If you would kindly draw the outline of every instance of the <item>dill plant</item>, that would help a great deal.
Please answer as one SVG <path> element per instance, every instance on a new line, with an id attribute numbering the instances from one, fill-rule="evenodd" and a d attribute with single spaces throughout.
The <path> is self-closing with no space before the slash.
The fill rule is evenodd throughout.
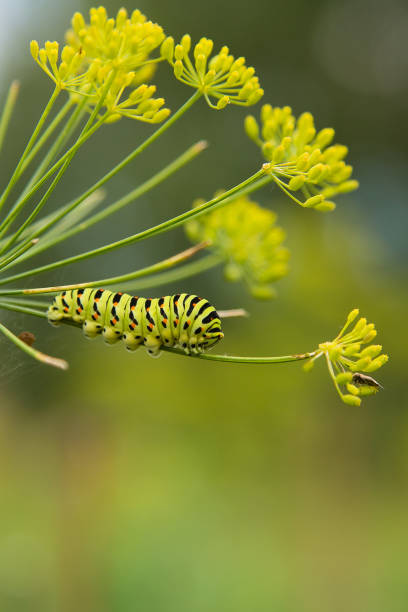
<path id="1" fill-rule="evenodd" d="M 224 113 L 230 104 L 247 107 L 257 104 L 264 94 L 254 68 L 246 65 L 245 57 L 234 58 L 227 45 L 214 52 L 213 41 L 203 37 L 194 45 L 188 33 L 177 43 L 136 9 L 130 15 L 121 8 L 115 18 L 109 18 L 104 7 L 90 9 L 89 20 L 79 13 L 74 14 L 64 47 L 48 40 L 42 47 L 34 40 L 30 44 L 31 56 L 53 83 L 51 95 L 0 198 L 0 308 L 46 318 L 49 303 L 40 299 L 43 294 L 53 295 L 65 289 L 118 285 L 133 289 L 157 287 L 168 281 L 177 281 L 222 264 L 226 281 L 242 282 L 255 298 L 267 299 L 275 295 L 274 282 L 287 273 L 288 251 L 284 245 L 285 233 L 276 223 L 276 214 L 262 207 L 248 196 L 274 182 L 288 198 L 303 208 L 326 212 L 335 210 L 334 198 L 357 188 L 358 182 L 351 177 L 353 169 L 346 161 L 347 147 L 334 143 L 335 131 L 331 128 L 316 130 L 313 117 L 308 111 L 295 118 L 289 105 L 281 108 L 266 104 L 262 105 L 259 122 L 253 114 L 245 117 L 244 130 L 264 156 L 264 162 L 253 174 L 227 190 L 217 192 L 210 201 L 196 200 L 190 210 L 147 229 L 91 250 L 57 260 L 50 255 L 48 263 L 34 268 L 28 262 L 32 258 L 115 214 L 189 163 L 207 146 L 205 142 L 196 143 L 172 162 L 109 206 L 103 206 L 103 186 L 140 155 L 197 103 L 203 99 L 210 109 Z M 355 308 L 347 317 L 346 323 L 334 340 L 321 343 L 314 350 L 293 355 L 266 357 L 245 357 L 204 353 L 189 357 L 220 362 L 263 364 L 303 361 L 306 371 L 321 357 L 325 358 L 330 376 L 341 399 L 349 405 L 359 405 L 363 396 L 376 392 L 380 385 L 369 375 L 388 361 L 380 345 L 371 344 L 377 333 L 374 326 L 361 317 L 349 331 L 359 311 Z M 81 195 L 51 212 L 46 212 L 47 202 L 82 146 L 104 125 L 120 120 L 141 121 L 155 126 L 150 136 Z M 149 266 L 113 277 L 61 286 L 26 288 L 19 281 L 106 253 L 171 230 L 182 225 L 194 244 L 191 248 Z M 169 65 L 175 77 L 193 91 L 178 111 L 171 113 L 152 82 L 159 62 Z M 69 367 L 65 360 L 46 355 L 32 346 L 23 335 L 18 336 L 0 322 L 0 331 L 21 350 L 41 362 L 64 369 Z M 0 148 L 4 143 L 7 127 L 16 102 L 19 84 L 12 82 L 0 121 Z M 15 190 L 28 166 L 35 168 L 31 177 L 15 196 Z M 65 96 L 65 103 L 54 113 L 55 104 L 61 95 Z M 220 313 L 224 317 L 244 314 L 239 310 Z M 187 356 L 179 349 L 163 347 L 167 352 Z M 43 185 L 45 190 L 41 197 L 37 194 Z M 17 265 L 21 271 L 9 273 Z M 40 151 L 46 152 L 38 163 Z M 201 251 L 207 255 L 194 258 Z"/>

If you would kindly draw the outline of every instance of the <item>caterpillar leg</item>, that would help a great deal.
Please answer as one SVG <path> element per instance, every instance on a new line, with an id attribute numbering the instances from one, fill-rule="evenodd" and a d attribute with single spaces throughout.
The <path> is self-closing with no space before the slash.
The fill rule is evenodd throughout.
<path id="1" fill-rule="evenodd" d="M 144 340 L 144 345 L 149 355 L 150 356 L 155 358 L 159 357 L 161 353 L 160 349 L 162 344 L 161 341 L 160 336 L 159 338 L 153 337 L 149 335 Z"/>
<path id="2" fill-rule="evenodd" d="M 124 333 L 122 337 L 122 338 L 125 343 L 126 350 L 133 351 L 137 350 L 142 343 L 143 339 L 141 335 L 136 335 L 132 333 Z"/>
<path id="3" fill-rule="evenodd" d="M 101 333 L 102 329 L 102 325 L 101 324 L 94 321 L 85 320 L 83 323 L 82 328 L 84 336 L 89 339 L 94 339 L 97 335 Z"/>

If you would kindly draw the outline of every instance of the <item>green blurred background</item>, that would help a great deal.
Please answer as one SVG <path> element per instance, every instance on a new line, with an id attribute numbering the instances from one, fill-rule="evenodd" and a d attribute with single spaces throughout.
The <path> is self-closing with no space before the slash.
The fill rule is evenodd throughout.
<path id="1" fill-rule="evenodd" d="M 13 331 L 33 330 L 40 348 L 70 360 L 70 371 L 63 373 L 34 364 L 1 338 L 0 437 L 0 612 L 121 611 L 161 612 L 224 611 L 402 612 L 408 609 L 408 429 L 406 363 L 403 352 L 407 298 L 405 263 L 407 252 L 406 170 L 408 153 L 406 136 L 408 8 L 406 2 L 268 0 L 215 2 L 141 0 L 137 6 L 172 35 L 208 36 L 254 64 L 265 91 L 265 102 L 291 105 L 297 115 L 306 109 L 314 113 L 318 127 L 335 126 L 338 141 L 347 144 L 361 187 L 355 194 L 341 197 L 335 213 L 323 215 L 298 208 L 270 187 L 256 199 L 277 211 L 292 253 L 290 275 L 278 283 L 278 300 L 257 303 L 238 285 L 226 285 L 219 270 L 158 290 L 154 295 L 181 290 L 206 295 L 218 308 L 245 307 L 252 313 L 250 319 L 226 321 L 222 352 L 253 355 L 281 354 L 313 349 L 318 342 L 333 337 L 350 309 L 357 306 L 379 329 L 379 340 L 392 358 L 379 374 L 384 390 L 355 409 L 340 403 L 322 363 L 306 375 L 298 364 L 255 367 L 199 362 L 166 354 L 154 362 L 142 351 L 131 356 L 122 346 L 106 349 L 101 340 L 87 343 L 76 329 L 56 329 L 26 316 L 5 315 Z M 109 186 L 108 202 L 122 195 L 197 140 L 207 138 L 212 146 L 199 159 L 110 222 L 54 250 L 56 259 L 143 229 L 189 207 L 195 197 L 210 197 L 215 190 L 235 184 L 259 167 L 260 157 L 241 129 L 245 111 L 236 107 L 217 113 L 200 104 Z M 9 131 L 7 155 L 2 158 L 1 178 L 4 185 L 52 88 L 44 75 L 33 63 L 27 49 L 30 38 L 60 40 L 75 9 L 86 13 L 91 4 L 82 0 L 2 2 L 0 31 L 2 100 L 12 78 L 22 79 L 21 97 Z M 79 194 L 151 132 L 151 128 L 124 120 L 103 130 L 84 148 L 51 203 L 54 207 Z M 40 284 L 64 283 L 121 273 L 152 263 L 183 248 L 188 243 L 180 230 L 42 278 Z M 161 65 L 157 81 L 169 107 L 175 109 L 191 94 Z M 111 14 L 122 3 L 105 2 Z"/>

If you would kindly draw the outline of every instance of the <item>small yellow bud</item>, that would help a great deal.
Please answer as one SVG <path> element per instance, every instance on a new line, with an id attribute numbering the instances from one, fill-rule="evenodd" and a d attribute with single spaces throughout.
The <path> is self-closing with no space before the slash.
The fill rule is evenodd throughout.
<path id="1" fill-rule="evenodd" d="M 373 372 L 381 367 L 387 362 L 389 358 L 387 354 L 382 354 L 377 357 L 373 360 L 369 364 L 365 369 L 366 372 Z"/>
<path id="2" fill-rule="evenodd" d="M 342 395 L 342 401 L 347 404 L 351 406 L 360 406 L 361 403 L 361 399 L 358 397 L 354 395 L 349 395 L 345 394 L 347 395 Z"/>
<path id="3" fill-rule="evenodd" d="M 180 61 L 184 59 L 185 54 L 185 50 L 183 46 L 180 44 L 175 45 L 174 54 L 175 59 Z"/>
<path id="4" fill-rule="evenodd" d="M 186 34 L 182 37 L 181 42 L 181 44 L 184 49 L 186 55 L 188 54 L 191 48 L 191 37 L 187 34 Z"/>
<path id="5" fill-rule="evenodd" d="M 311 167 L 318 163 L 321 159 L 321 153 L 320 149 L 315 149 L 310 155 L 308 162 L 309 163 L 309 167 Z"/>
<path id="6" fill-rule="evenodd" d="M 381 345 L 372 345 L 368 347 L 366 347 L 363 351 L 362 350 L 360 355 L 363 359 L 363 357 L 369 357 L 373 359 L 374 358 L 381 353 L 382 347 Z"/>
<path id="7" fill-rule="evenodd" d="M 217 101 L 217 109 L 221 110 L 222 109 L 226 107 L 229 104 L 230 100 L 229 101 L 229 96 L 225 95 Z"/>
<path id="8" fill-rule="evenodd" d="M 349 313 L 347 317 L 346 323 L 347 327 L 349 325 L 355 320 L 359 313 L 359 309 L 355 308 Z"/>
<path id="9" fill-rule="evenodd" d="M 160 51 L 161 56 L 169 62 L 172 62 L 174 53 L 174 39 L 171 37 L 167 37 L 163 42 L 161 46 Z"/>
<path id="10" fill-rule="evenodd" d="M 359 182 L 356 180 L 348 180 L 338 186 L 337 191 L 339 193 L 348 193 L 355 190 L 359 187 Z M 350 166 L 346 167 L 350 169 Z"/>
<path id="11" fill-rule="evenodd" d="M 246 116 L 244 124 L 245 130 L 250 139 L 257 143 L 258 143 L 259 137 L 259 126 L 254 116 L 250 115 L 249 115 L 247 116 Z"/>
<path id="12" fill-rule="evenodd" d="M 304 185 L 305 181 L 305 179 L 304 175 L 297 175 L 299 176 L 295 176 L 289 181 L 288 186 L 290 190 L 296 191 L 300 189 Z"/>
<path id="13" fill-rule="evenodd" d="M 336 376 L 335 379 L 338 384 L 344 384 L 348 383 L 352 381 L 352 376 L 353 376 L 351 372 L 343 372 L 345 373 L 341 373 Z"/>
<path id="14" fill-rule="evenodd" d="M 310 168 L 307 174 L 307 179 L 311 181 L 318 181 L 323 172 L 325 168 L 325 167 L 322 163 L 318 163 Z"/>
<path id="15" fill-rule="evenodd" d="M 153 119 L 153 123 L 159 123 L 165 120 L 169 116 L 171 112 L 170 109 L 165 108 L 160 110 L 154 115 Z"/>
<path id="16" fill-rule="evenodd" d="M 316 142 L 321 149 L 325 147 L 331 143 L 335 135 L 335 133 L 334 129 L 330 128 L 325 128 L 321 130 L 320 131 L 316 136 Z"/>
<path id="17" fill-rule="evenodd" d="M 177 60 L 174 64 L 174 74 L 176 78 L 180 78 L 183 73 L 184 68 L 183 67 L 183 63 L 179 60 Z"/>
<path id="18" fill-rule="evenodd" d="M 36 40 L 32 40 L 30 43 L 30 50 L 32 57 L 36 60 L 37 60 L 39 52 L 39 45 L 37 41 Z"/>
<path id="19" fill-rule="evenodd" d="M 362 341 L 364 342 L 362 343 L 368 343 L 372 341 L 377 335 L 377 331 L 374 329 L 369 332 L 369 333 L 365 335 Z"/>
<path id="20" fill-rule="evenodd" d="M 356 372 L 361 371 L 366 371 L 366 368 L 372 363 L 370 358 L 369 357 L 365 357 L 361 359 L 360 359 L 349 367 L 351 370 Z"/>
<path id="21" fill-rule="evenodd" d="M 283 146 L 279 144 L 279 146 L 275 148 L 273 152 L 272 161 L 277 164 L 283 161 L 285 154 L 285 150 Z"/>
<path id="22" fill-rule="evenodd" d="M 333 211 L 336 207 L 336 205 L 333 201 L 325 200 L 319 204 L 315 206 L 315 209 L 322 212 L 329 212 Z"/>
<path id="23" fill-rule="evenodd" d="M 346 386 L 348 391 L 353 395 L 355 396 L 359 395 L 359 388 L 352 384 L 348 383 Z"/>
<path id="24" fill-rule="evenodd" d="M 323 196 L 321 195 L 317 195 L 309 198 L 304 202 L 304 206 L 308 208 L 314 207 L 315 206 L 319 204 L 323 201 Z"/>
<path id="25" fill-rule="evenodd" d="M 262 153 L 265 158 L 265 159 L 272 160 L 273 158 L 275 147 L 269 142 L 265 142 L 262 148 Z"/>
<path id="26" fill-rule="evenodd" d="M 302 171 L 306 170 L 309 164 L 309 160 L 310 156 L 308 152 L 304 152 L 298 159 L 296 163 L 296 169 L 300 171 Z"/>

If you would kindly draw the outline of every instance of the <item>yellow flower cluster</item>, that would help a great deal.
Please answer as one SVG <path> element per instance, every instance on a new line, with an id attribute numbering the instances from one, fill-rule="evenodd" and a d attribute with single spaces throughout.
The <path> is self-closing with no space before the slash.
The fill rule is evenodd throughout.
<path id="1" fill-rule="evenodd" d="M 329 199 L 339 194 L 350 192 L 358 188 L 358 182 L 350 178 L 353 170 L 352 166 L 346 164 L 344 160 L 348 152 L 347 146 L 332 143 L 335 133 L 332 128 L 326 128 L 316 132 L 313 116 L 307 112 L 295 118 L 289 106 L 273 108 L 269 103 L 261 108 L 261 129 L 254 116 L 248 116 L 245 121 L 245 128 L 248 135 L 261 149 L 264 156 L 268 163 L 263 166 L 265 170 L 273 175 L 275 181 L 280 188 L 299 205 L 323 211 L 329 211 L 335 209 L 335 203 Z M 292 192 L 301 192 L 298 198 Z"/>
<path id="2" fill-rule="evenodd" d="M 232 281 L 243 280 L 254 297 L 266 299 L 273 297 L 274 293 L 271 283 L 286 275 L 288 270 L 287 264 L 289 252 L 282 244 L 285 238 L 285 232 L 276 225 L 276 214 L 263 208 L 245 196 L 241 196 L 232 202 L 189 222 L 186 226 L 186 231 L 190 239 L 195 242 L 209 241 L 213 250 L 226 262 L 224 273 L 227 280 Z M 203 200 L 194 201 L 193 207 L 201 205 Z"/>
<path id="3" fill-rule="evenodd" d="M 219 53 L 210 58 L 213 48 L 213 41 L 202 37 L 193 50 L 193 61 L 190 57 L 191 43 L 191 37 L 187 34 L 182 37 L 180 44 L 175 45 L 172 37 L 167 37 L 161 45 L 161 56 L 168 61 L 173 68 L 176 78 L 185 84 L 197 89 L 204 95 L 209 107 L 217 109 L 221 109 L 231 103 L 244 106 L 248 106 L 256 103 L 261 99 L 263 92 L 255 75 L 255 69 L 251 67 L 246 67 L 244 56 L 236 59 L 230 54 L 227 46 L 222 47 Z M 213 103 L 210 98 L 215 98 L 217 102 Z"/>
<path id="4" fill-rule="evenodd" d="M 126 9 L 120 9 L 115 19 L 109 18 L 104 7 L 90 9 L 89 23 L 86 23 L 81 13 L 75 13 L 72 20 L 72 29 L 66 33 L 67 45 L 59 52 L 58 42 L 46 42 L 44 48 L 40 49 L 37 41 L 31 41 L 31 55 L 59 88 L 70 91 L 74 101 L 79 102 L 85 95 L 88 111 L 100 104 L 104 108 L 103 115 L 106 121 L 114 121 L 123 116 L 155 123 L 162 121 L 169 115 L 170 111 L 162 108 L 164 102 L 163 98 L 153 99 L 155 88 L 143 84 L 150 79 L 154 72 L 155 62 L 160 61 L 160 57 L 151 59 L 150 54 L 163 42 L 164 34 L 160 26 L 149 21 L 136 9 L 129 17 Z"/>
<path id="5" fill-rule="evenodd" d="M 377 370 L 388 361 L 388 356 L 381 353 L 383 346 L 370 344 L 377 334 L 374 323 L 369 324 L 365 318 L 360 318 L 354 326 L 352 330 L 346 333 L 347 330 L 357 317 L 359 313 L 359 309 L 354 309 L 349 314 L 345 324 L 338 335 L 333 341 L 320 343 L 318 350 L 312 359 L 304 365 L 306 370 L 313 366 L 314 360 L 324 355 L 326 359 L 330 375 L 342 400 L 349 405 L 360 405 L 361 397 L 375 393 L 380 387 L 379 383 L 373 378 L 369 374 Z M 340 387 L 345 387 L 348 393 L 344 393 Z M 369 345 L 363 349 L 361 345 Z"/>

